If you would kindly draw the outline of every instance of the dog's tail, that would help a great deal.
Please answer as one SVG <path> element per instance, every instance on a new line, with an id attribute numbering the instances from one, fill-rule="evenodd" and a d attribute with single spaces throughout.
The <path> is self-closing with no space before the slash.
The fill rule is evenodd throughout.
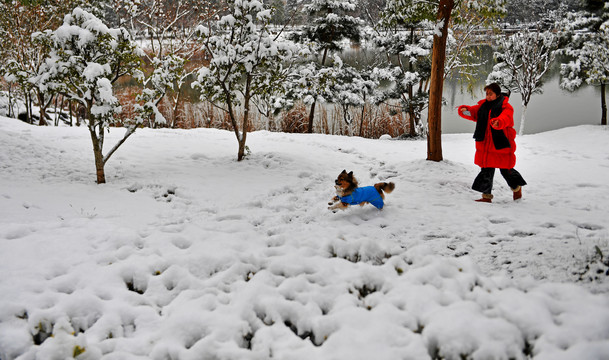
<path id="1" fill-rule="evenodd" d="M 392 182 L 387 183 L 385 182 L 381 182 L 383 183 L 378 183 L 374 185 L 377 191 L 381 194 L 384 192 L 386 193 L 390 193 L 394 190 L 395 186 L 396 185 Z"/>

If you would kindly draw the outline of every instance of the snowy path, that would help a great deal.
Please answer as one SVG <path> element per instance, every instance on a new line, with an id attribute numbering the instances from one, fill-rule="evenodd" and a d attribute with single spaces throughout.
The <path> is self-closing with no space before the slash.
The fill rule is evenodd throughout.
<path id="1" fill-rule="evenodd" d="M 260 132 L 249 134 L 250 160 L 235 162 L 236 144 L 233 133 L 214 130 L 142 130 L 132 137 L 107 164 L 107 185 L 95 186 L 89 138 L 84 129 L 38 128 L 0 118 L 0 272 L 0 359 L 69 358 L 82 351 L 77 359 L 197 359 L 523 359 L 608 359 L 609 347 L 609 270 L 595 249 L 609 255 L 606 216 L 609 211 L 609 156 L 605 148 L 609 132 L 598 127 L 579 127 L 519 138 L 518 169 L 528 182 L 523 201 L 515 203 L 498 173 L 494 204 L 475 204 L 476 194 L 468 188 L 478 169 L 472 164 L 473 144 L 470 135 L 444 136 L 445 162 L 435 163 L 424 161 L 426 144 L 422 141 L 380 141 L 320 135 L 295 135 Z M 342 169 L 352 170 L 363 186 L 380 180 L 396 182 L 396 191 L 388 195 L 383 212 L 369 206 L 332 214 L 326 209 L 335 177 Z M 110 139 L 119 138 L 121 131 L 111 130 Z"/>

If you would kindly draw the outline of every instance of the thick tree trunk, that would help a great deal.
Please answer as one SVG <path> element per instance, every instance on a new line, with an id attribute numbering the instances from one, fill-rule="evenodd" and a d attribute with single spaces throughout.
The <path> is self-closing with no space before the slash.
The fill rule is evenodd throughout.
<path id="1" fill-rule="evenodd" d="M 444 73 L 444 69 L 446 53 L 446 46 L 448 27 L 450 16 L 454 6 L 454 0 L 440 0 L 437 17 L 437 21 L 442 24 L 440 37 L 437 33 L 434 36 L 432 54 L 432 63 L 430 85 L 430 91 L 428 115 L 428 121 L 429 131 L 427 144 L 428 148 L 427 160 L 436 161 L 443 161 L 441 138 L 441 115 Z"/>
<path id="2" fill-rule="evenodd" d="M 607 109 L 606 98 L 605 94 L 606 84 L 602 82 L 601 85 L 601 113 L 602 111 L 601 118 L 601 125 L 607 125 Z"/>

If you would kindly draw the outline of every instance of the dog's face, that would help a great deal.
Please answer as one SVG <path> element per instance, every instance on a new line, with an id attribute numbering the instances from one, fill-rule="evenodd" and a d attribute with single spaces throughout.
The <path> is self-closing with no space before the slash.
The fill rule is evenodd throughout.
<path id="1" fill-rule="evenodd" d="M 348 173 L 344 169 L 338 176 L 335 182 L 335 186 L 338 196 L 344 196 L 350 194 L 354 189 L 358 187 L 357 181 L 353 175 L 352 171 Z"/>

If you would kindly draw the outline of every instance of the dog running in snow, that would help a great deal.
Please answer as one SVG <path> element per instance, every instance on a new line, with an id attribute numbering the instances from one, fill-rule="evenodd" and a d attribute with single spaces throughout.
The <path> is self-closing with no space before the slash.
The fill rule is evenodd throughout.
<path id="1" fill-rule="evenodd" d="M 384 205 L 384 193 L 391 193 L 394 189 L 396 185 L 392 182 L 382 182 L 374 184 L 374 186 L 358 187 L 358 183 L 352 171 L 348 173 L 344 169 L 338 176 L 335 182 L 335 187 L 337 195 L 328 204 L 328 209 L 335 211 L 347 209 L 349 205 L 354 205 L 358 204 L 362 206 L 369 203 L 381 210 Z"/>

